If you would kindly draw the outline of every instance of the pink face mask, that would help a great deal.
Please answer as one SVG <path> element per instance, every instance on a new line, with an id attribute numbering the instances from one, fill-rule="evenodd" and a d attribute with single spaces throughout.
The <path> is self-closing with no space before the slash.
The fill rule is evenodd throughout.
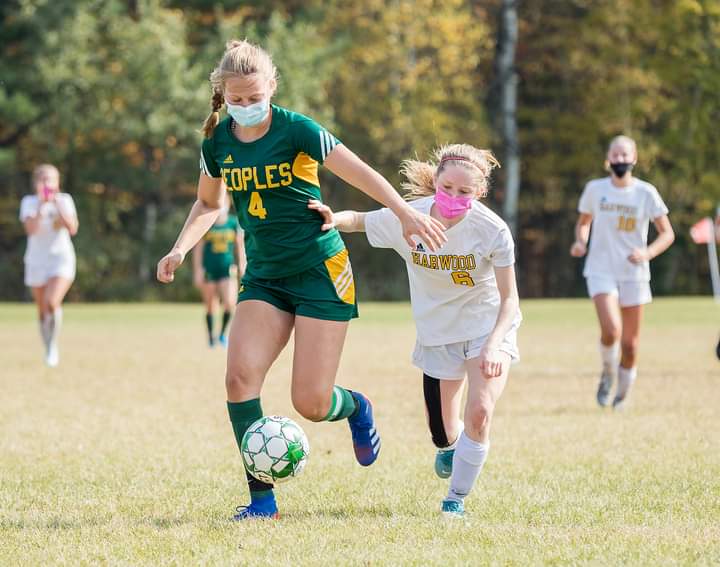
<path id="1" fill-rule="evenodd" d="M 445 218 L 451 219 L 461 215 L 471 208 L 473 199 L 471 196 L 464 197 L 460 196 L 451 196 L 439 187 L 436 187 L 435 202 L 441 215 Z"/>
<path id="2" fill-rule="evenodd" d="M 50 186 L 44 185 L 42 188 L 41 193 L 42 191 L 42 197 L 45 201 L 49 200 L 52 195 L 53 195 L 54 191 Z"/>

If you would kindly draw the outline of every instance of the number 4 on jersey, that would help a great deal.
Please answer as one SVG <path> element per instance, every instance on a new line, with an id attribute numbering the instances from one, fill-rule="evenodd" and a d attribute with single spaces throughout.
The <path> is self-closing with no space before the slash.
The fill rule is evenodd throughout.
<path id="1" fill-rule="evenodd" d="M 251 192 L 250 199 L 248 209 L 249 214 L 257 217 L 263 220 L 267 217 L 267 212 L 263 205 L 262 200 L 258 192 Z"/>

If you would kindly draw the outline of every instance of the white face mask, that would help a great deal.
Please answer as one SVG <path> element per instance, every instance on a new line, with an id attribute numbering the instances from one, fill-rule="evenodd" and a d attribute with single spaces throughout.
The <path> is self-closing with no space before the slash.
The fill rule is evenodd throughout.
<path id="1" fill-rule="evenodd" d="M 226 102 L 227 109 L 228 113 L 239 126 L 243 127 L 250 127 L 258 125 L 266 118 L 269 108 L 269 100 L 264 99 L 260 101 L 247 106 L 235 105 Z"/>

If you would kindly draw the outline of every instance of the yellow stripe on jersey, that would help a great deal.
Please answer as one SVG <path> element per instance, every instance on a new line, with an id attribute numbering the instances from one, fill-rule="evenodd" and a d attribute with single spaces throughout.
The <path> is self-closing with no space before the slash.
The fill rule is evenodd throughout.
<path id="1" fill-rule="evenodd" d="M 319 187 L 318 168 L 318 162 L 304 152 L 300 152 L 296 157 L 293 163 L 292 170 L 293 176 L 297 177 L 307 182 Z"/>
<path id="2" fill-rule="evenodd" d="M 325 260 L 325 265 L 338 295 L 343 302 L 350 304 L 355 304 L 355 291 L 353 275 L 347 249 L 345 249 L 334 256 Z"/>

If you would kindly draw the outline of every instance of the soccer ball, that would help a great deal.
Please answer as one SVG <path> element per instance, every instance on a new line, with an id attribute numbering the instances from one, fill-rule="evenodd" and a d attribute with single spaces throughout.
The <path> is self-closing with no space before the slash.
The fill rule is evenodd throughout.
<path id="1" fill-rule="evenodd" d="M 286 482 L 301 473 L 306 464 L 310 449 L 307 437 L 301 428 L 291 419 L 281 416 L 265 416 L 256 421 L 248 428 L 241 441 L 241 452 L 246 469 L 252 476 L 261 481 L 270 484 Z"/>

